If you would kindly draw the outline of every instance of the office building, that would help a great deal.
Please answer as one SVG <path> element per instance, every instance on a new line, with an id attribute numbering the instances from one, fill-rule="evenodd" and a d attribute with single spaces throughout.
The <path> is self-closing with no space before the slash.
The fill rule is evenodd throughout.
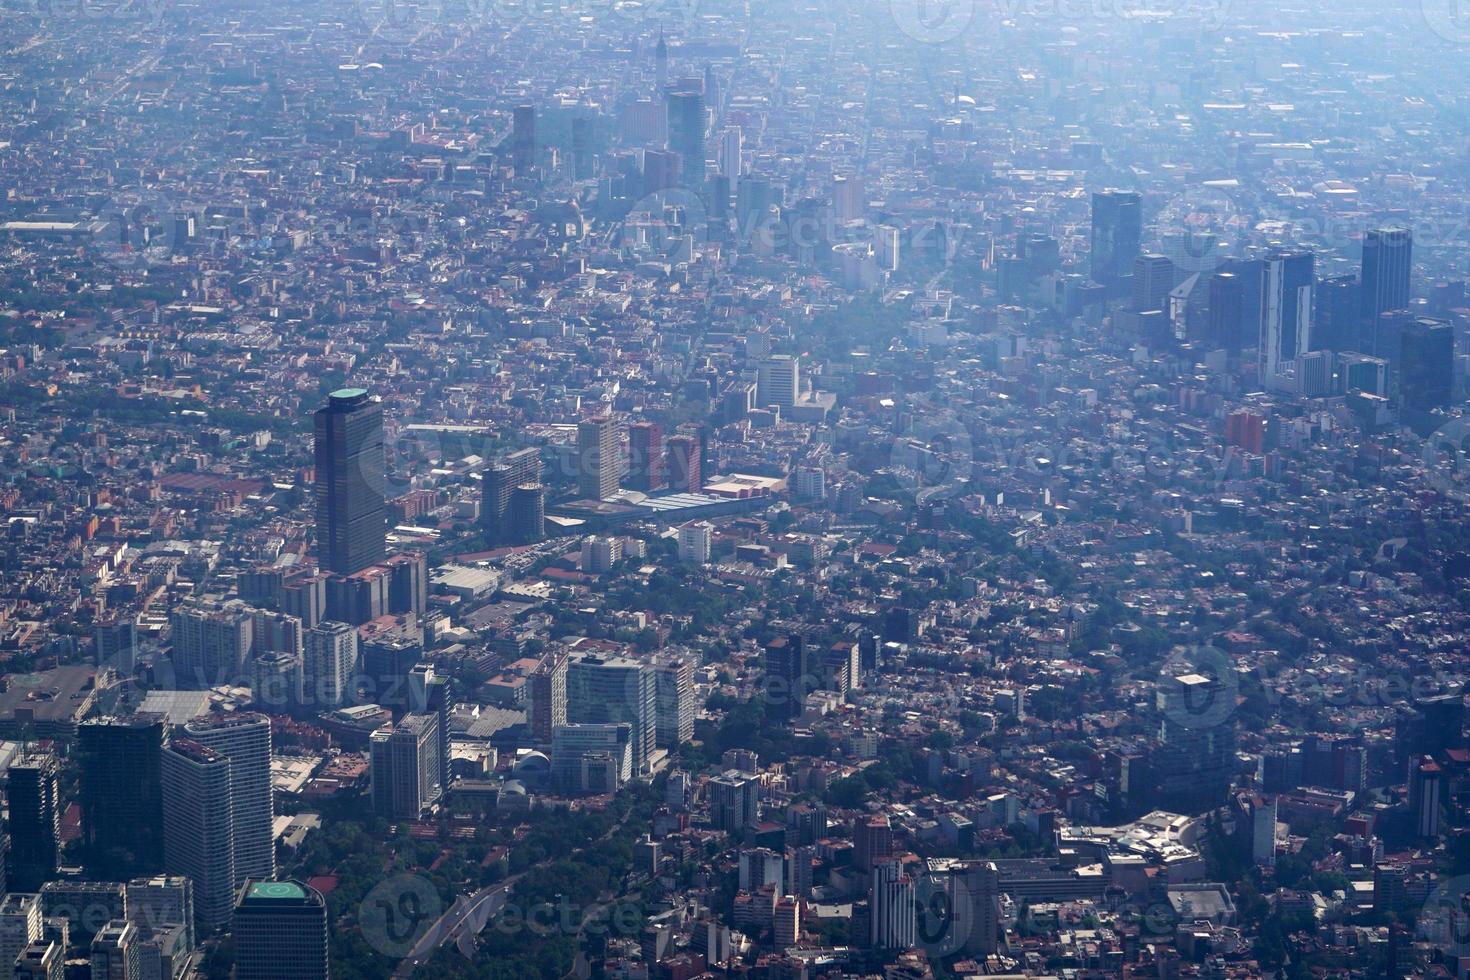
<path id="1" fill-rule="evenodd" d="M 604 724 L 627 723 L 632 726 L 632 755 L 635 776 L 649 771 L 656 730 L 656 679 L 651 665 L 625 658 L 583 655 L 571 658 L 567 670 L 567 720 L 569 724 Z"/>
<path id="2" fill-rule="evenodd" d="M 1138 193 L 1116 190 L 1094 193 L 1092 200 L 1091 247 L 1091 278 L 1114 296 L 1126 296 L 1125 287 L 1139 255 L 1142 236 L 1142 199 Z"/>
<path id="3" fill-rule="evenodd" d="M 512 118 L 511 151 L 512 164 L 518 176 L 526 174 L 537 162 L 537 114 L 535 106 L 530 104 L 521 104 L 514 108 Z"/>
<path id="4" fill-rule="evenodd" d="M 692 740 L 696 709 L 693 676 L 694 665 L 692 660 L 685 658 L 660 661 L 656 666 L 656 744 L 661 747 L 672 749 Z"/>
<path id="5" fill-rule="evenodd" d="M 667 477 L 670 489 L 682 492 L 699 492 L 703 487 L 702 465 L 699 442 L 693 437 L 685 435 L 676 435 L 667 440 Z"/>
<path id="6" fill-rule="evenodd" d="M 777 949 L 784 949 L 796 945 L 801 934 L 801 903 L 795 896 L 785 895 L 777 899 L 773 914 L 773 939 Z"/>
<path id="7" fill-rule="evenodd" d="M 763 695 L 766 702 L 766 717 L 771 720 L 792 720 L 800 717 L 804 711 L 806 696 L 818 686 L 816 679 L 809 675 L 806 665 L 803 638 L 797 634 L 774 637 L 764 648 L 764 665 L 765 675 Z"/>
<path id="8" fill-rule="evenodd" d="M 393 615 L 422 615 L 427 609 L 428 573 L 428 561 L 426 553 L 414 551 L 396 554 L 386 559 L 382 564 L 388 575 L 387 611 Z"/>
<path id="9" fill-rule="evenodd" d="M 141 980 L 141 952 L 139 931 L 134 924 L 124 919 L 108 922 L 93 938 L 90 949 L 90 980 Z"/>
<path id="10" fill-rule="evenodd" d="M 1189 672 L 1160 678 L 1157 694 L 1159 739 L 1149 760 L 1155 784 L 1157 804 L 1165 809 L 1188 814 L 1199 813 L 1224 802 L 1235 766 L 1236 735 L 1230 691 L 1218 677 Z"/>
<path id="11" fill-rule="evenodd" d="M 431 715 L 435 718 L 435 731 L 437 740 L 432 778 L 440 795 L 448 791 L 450 784 L 451 759 L 450 700 L 449 678 L 436 672 L 431 664 L 418 664 L 408 673 L 409 709 L 412 713 Z"/>
<path id="12" fill-rule="evenodd" d="M 583 498 L 601 500 L 610 498 L 618 489 L 619 459 L 619 439 L 617 425 L 611 417 L 600 416 L 580 421 L 578 428 L 579 493 Z"/>
<path id="13" fill-rule="evenodd" d="M 439 744 L 437 715 L 408 713 L 396 726 L 386 726 L 373 733 L 370 740 L 370 780 L 374 812 L 391 820 L 415 820 L 438 799 L 439 791 L 437 777 Z"/>
<path id="14" fill-rule="evenodd" d="M 758 819 L 759 781 L 755 776 L 732 769 L 708 780 L 707 791 L 711 822 L 716 829 L 723 830 L 733 835 L 739 835 L 747 828 L 755 825 Z"/>
<path id="15" fill-rule="evenodd" d="M 109 921 L 125 917 L 127 911 L 125 887 L 121 882 L 90 881 L 64 877 L 46 883 L 40 890 L 43 919 L 51 921 L 65 920 L 72 945 L 86 946 L 100 927 Z"/>
<path id="16" fill-rule="evenodd" d="M 206 689 L 214 685 L 239 683 L 244 678 L 244 669 L 254 645 L 255 611 L 237 601 L 221 602 L 209 599 L 198 598 L 188 600 L 169 613 L 173 647 L 172 660 L 178 686 L 185 689 Z"/>
<path id="17" fill-rule="evenodd" d="M 701 564 L 708 564 L 711 559 L 714 527 L 709 521 L 695 521 L 680 526 L 678 530 L 677 545 L 679 560 Z"/>
<path id="18" fill-rule="evenodd" d="M 537 544 L 545 539 L 545 509 L 546 489 L 541 483 L 532 482 L 517 486 L 512 494 L 509 516 L 510 530 L 509 543 L 516 545 L 526 545 Z"/>
<path id="19" fill-rule="evenodd" d="M 881 814 L 872 814 L 858 817 L 853 823 L 853 858 L 856 866 L 865 871 L 870 871 L 877 867 L 880 862 L 890 857 L 894 851 L 894 840 L 892 828 L 888 816 Z"/>
<path id="20" fill-rule="evenodd" d="M 382 404 L 361 388 L 344 388 L 330 394 L 327 404 L 314 414 L 315 439 L 314 448 L 317 553 L 321 567 L 340 576 L 350 575 L 382 561 L 386 554 L 385 459 Z"/>
<path id="21" fill-rule="evenodd" d="M 794 407 L 800 395 L 800 358 L 794 355 L 778 354 L 765 359 L 758 368 L 757 399 L 760 407 L 776 406 L 787 411 Z"/>
<path id="22" fill-rule="evenodd" d="M 40 896 L 36 894 L 13 892 L 0 899 L 0 963 L 13 965 L 26 949 L 43 938 L 43 915 Z"/>
<path id="23" fill-rule="evenodd" d="M 514 495 L 518 488 L 525 485 L 539 484 L 542 477 L 542 463 L 539 450 L 533 446 L 503 455 L 482 472 L 481 524 L 487 544 L 497 545 L 514 543 L 516 523 L 511 512 Z"/>
<path id="24" fill-rule="evenodd" d="M 1133 303 L 1135 312 L 1165 312 L 1168 308 L 1169 295 L 1175 284 L 1175 266 L 1167 256 L 1152 253 L 1139 256 L 1134 263 L 1133 278 Z"/>
<path id="25" fill-rule="evenodd" d="M 1450 406 L 1453 397 L 1454 330 L 1449 322 L 1425 317 L 1417 317 L 1405 326 L 1400 339 L 1399 382 L 1400 400 L 1405 411 L 1422 413 Z"/>
<path id="26" fill-rule="evenodd" d="M 743 171 L 743 132 L 739 126 L 728 126 L 721 135 L 719 155 L 719 173 L 727 179 L 726 197 L 737 194 Z M 729 207 L 728 198 L 724 207 Z"/>
<path id="27" fill-rule="evenodd" d="M 163 863 L 161 754 L 168 724 L 162 714 L 139 713 L 127 718 L 107 717 L 89 719 L 78 726 L 79 794 L 82 816 L 82 837 L 88 851 L 88 867 L 103 876 L 120 879 L 158 872 Z"/>
<path id="28" fill-rule="evenodd" d="M 530 689 L 528 719 L 533 740 L 539 745 L 550 745 L 555 728 L 567 724 L 567 695 L 566 680 L 568 660 L 565 655 L 555 652 L 544 654 L 538 667 L 532 673 L 528 681 Z"/>
<path id="29" fill-rule="evenodd" d="M 349 685 L 358 664 L 358 630 L 347 623 L 327 620 L 308 630 L 305 636 L 304 667 L 304 701 L 318 712 L 333 709 L 347 703 L 350 694 Z"/>
<path id="30" fill-rule="evenodd" d="M 327 905 L 320 893 L 300 881 L 249 881 L 241 888 L 234 912 L 235 980 L 329 980 Z"/>
<path id="31" fill-rule="evenodd" d="M 1361 292 L 1361 284 L 1356 277 L 1345 275 L 1319 280 L 1316 286 L 1315 319 L 1310 349 L 1330 351 L 1336 353 L 1363 350 L 1360 345 L 1363 325 Z"/>
<path id="32" fill-rule="evenodd" d="M 705 173 L 705 131 L 707 122 L 704 95 L 696 90 L 671 92 L 667 95 L 669 148 L 679 156 L 684 186 L 696 192 L 703 189 Z"/>
<path id="33" fill-rule="evenodd" d="M 995 863 L 987 861 L 967 861 L 950 870 L 948 902 L 952 917 L 946 945 L 952 944 L 973 956 L 988 956 L 998 949 L 1002 933 L 1000 901 L 1000 876 Z"/>
<path id="34" fill-rule="evenodd" d="M 248 676 L 254 707 L 273 713 L 286 713 L 298 710 L 304 703 L 304 672 L 303 657 L 283 652 L 267 652 L 252 658 L 248 665 Z"/>
<path id="35" fill-rule="evenodd" d="M 553 733 L 551 757 L 553 779 L 558 788 L 567 793 L 613 792 L 635 775 L 633 748 L 633 726 L 626 722 L 612 723 L 570 723 L 557 727 Z M 586 763 L 589 758 L 594 762 L 590 768 Z"/>
<path id="36" fill-rule="evenodd" d="M 223 754 L 189 739 L 176 738 L 161 752 L 164 795 L 163 821 L 165 866 L 168 873 L 185 876 L 193 882 L 195 913 L 200 931 L 206 933 L 228 926 L 236 883 L 234 807 L 231 786 L 231 760 Z"/>
<path id="37" fill-rule="evenodd" d="M 873 947 L 882 950 L 900 950 L 912 948 L 917 942 L 916 892 L 914 879 L 904 873 L 902 864 L 898 859 L 888 858 L 878 862 L 872 871 L 869 896 L 870 918 L 870 939 Z"/>
<path id="38" fill-rule="evenodd" d="M 158 875 L 134 879 L 125 886 L 126 917 L 137 925 L 143 934 L 154 934 L 173 926 L 183 926 L 182 944 L 187 950 L 195 947 L 195 913 L 193 880 L 184 875 Z"/>
<path id="39" fill-rule="evenodd" d="M 58 942 L 43 939 L 28 945 L 17 959 L 14 967 L 16 980 L 65 980 L 65 960 L 64 951 Z"/>
<path id="40" fill-rule="evenodd" d="M 1310 252 L 1275 252 L 1266 261 L 1264 287 L 1264 310 L 1259 347 L 1259 370 L 1262 384 L 1269 385 L 1277 378 L 1294 374 L 1296 359 L 1301 352 L 1311 349 L 1315 276 L 1315 258 Z"/>
<path id="41" fill-rule="evenodd" d="M 1381 349 L 1371 341 L 1379 319 L 1384 313 L 1406 309 L 1410 302 L 1413 255 L 1413 232 L 1403 228 L 1381 228 L 1367 231 L 1363 242 L 1360 305 L 1362 323 L 1370 331 L 1368 348 L 1363 352 L 1382 357 L 1391 356 L 1393 352 Z"/>
<path id="42" fill-rule="evenodd" d="M 1411 758 L 1408 773 L 1408 800 L 1415 836 L 1432 841 L 1439 836 L 1444 779 L 1444 771 L 1432 757 L 1422 755 Z"/>
<path id="43" fill-rule="evenodd" d="M 1357 391 L 1381 397 L 1388 395 L 1389 364 L 1385 359 L 1365 354 L 1350 353 L 1339 355 L 1337 371 L 1339 386 L 1343 393 Z"/>
<path id="44" fill-rule="evenodd" d="M 864 182 L 861 177 L 853 176 L 835 175 L 832 181 L 832 197 L 835 221 L 840 224 L 863 219 L 866 209 L 866 195 Z"/>
<path id="45" fill-rule="evenodd" d="M 629 488 L 647 492 L 663 488 L 664 442 L 661 427 L 656 423 L 643 421 L 631 424 L 628 428 L 629 440 L 629 459 L 630 465 L 628 482 Z"/>
<path id="46" fill-rule="evenodd" d="M 280 601 L 282 610 L 300 620 L 304 629 L 310 629 L 322 621 L 326 614 L 328 574 L 299 575 L 282 582 Z"/>
<path id="47" fill-rule="evenodd" d="M 18 757 L 8 769 L 8 829 L 11 847 L 7 881 L 0 879 L 0 887 L 19 892 L 35 892 L 56 873 L 59 857 L 62 806 L 59 785 L 60 765 L 55 755 L 48 751 L 34 750 Z"/>
<path id="48" fill-rule="evenodd" d="M 274 875 L 273 800 L 271 778 L 271 726 L 268 717 L 255 713 L 213 715 L 185 723 L 178 736 L 206 746 L 230 760 L 233 858 L 235 877 L 231 884 L 232 889 L 247 877 L 268 877 Z"/>

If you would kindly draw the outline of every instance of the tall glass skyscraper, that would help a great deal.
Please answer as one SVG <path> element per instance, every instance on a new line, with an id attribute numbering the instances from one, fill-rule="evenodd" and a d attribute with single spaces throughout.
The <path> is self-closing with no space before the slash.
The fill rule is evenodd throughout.
<path id="1" fill-rule="evenodd" d="M 327 907 L 322 895 L 315 889 L 299 881 L 251 880 L 242 887 L 236 899 L 233 925 L 236 953 L 235 980 L 327 980 L 329 973 Z"/>
<path id="2" fill-rule="evenodd" d="M 1117 190 L 1108 190 L 1093 194 L 1092 202 L 1091 249 L 1091 274 L 1093 281 L 1107 288 L 1112 295 L 1126 295 L 1122 291 L 1139 257 L 1142 233 L 1142 199 L 1139 193 Z"/>
<path id="3" fill-rule="evenodd" d="M 1412 231 L 1400 228 L 1385 228 L 1368 231 L 1364 240 L 1362 263 L 1362 315 L 1366 333 L 1366 352 L 1379 357 L 1396 357 L 1399 351 L 1392 349 L 1379 349 L 1377 326 L 1384 312 L 1407 309 L 1410 299 L 1413 241 Z"/>
<path id="4" fill-rule="evenodd" d="M 385 465 L 382 404 L 362 389 L 350 388 L 332 392 L 326 405 L 315 413 L 315 482 L 317 545 L 320 564 L 328 571 L 346 576 L 382 561 L 386 552 L 386 511 L 383 492 Z"/>

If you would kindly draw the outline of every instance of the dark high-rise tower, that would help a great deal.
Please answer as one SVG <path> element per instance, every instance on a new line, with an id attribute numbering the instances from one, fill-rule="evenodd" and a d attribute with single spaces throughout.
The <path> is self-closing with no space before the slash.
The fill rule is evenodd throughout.
<path id="1" fill-rule="evenodd" d="M 108 877 L 124 879 L 158 872 L 162 866 L 161 753 L 167 730 L 167 722 L 162 714 L 139 713 L 127 718 L 106 717 L 91 719 L 78 726 L 78 754 L 80 765 L 80 799 L 84 839 L 92 852 L 90 868 Z"/>
<path id="2" fill-rule="evenodd" d="M 668 47 L 661 29 L 655 52 L 655 82 L 658 93 L 662 93 L 668 84 Z"/>
<path id="3" fill-rule="evenodd" d="M 1316 320 L 1311 339 L 1311 349 L 1341 352 L 1360 350 L 1359 341 L 1361 334 L 1361 285 L 1353 276 L 1338 276 L 1319 281 L 1317 285 Z"/>
<path id="4" fill-rule="evenodd" d="M 38 892 L 42 884 L 54 876 L 58 865 L 61 816 L 58 781 L 59 763 L 51 752 L 32 752 L 21 757 L 9 767 L 9 827 L 12 843 L 9 883 L 10 890 L 21 892 Z"/>
<path id="5" fill-rule="evenodd" d="M 295 881 L 251 880 L 241 889 L 234 908 L 233 931 L 235 942 L 235 980 L 328 980 L 328 933 L 326 904 L 320 893 L 308 885 Z M 384 910 L 376 909 L 368 913 L 381 916 Z"/>
<path id="6" fill-rule="evenodd" d="M 703 188 L 705 168 L 705 132 L 706 114 L 703 94 L 697 91 L 669 92 L 668 100 L 669 148 L 679 156 L 682 166 L 682 182 L 685 187 L 695 190 Z"/>
<path id="7" fill-rule="evenodd" d="M 513 165 L 517 175 L 521 175 L 532 168 L 536 162 L 537 148 L 536 126 L 537 122 L 535 105 L 523 104 L 515 107 L 513 113 L 511 143 Z"/>
<path id="8" fill-rule="evenodd" d="M 697 492 L 703 488 L 703 474 L 698 439 L 687 435 L 677 435 L 667 440 L 667 475 L 669 488 L 683 492 Z"/>
<path id="9" fill-rule="evenodd" d="M 1244 292 L 1244 280 L 1233 272 L 1220 272 L 1212 274 L 1209 281 L 1207 338 L 1210 343 L 1232 353 L 1238 353 L 1242 346 L 1245 297 Z"/>
<path id="10" fill-rule="evenodd" d="M 768 718 L 786 720 L 800 717 L 804 710 L 806 696 L 815 684 L 806 669 L 803 638 L 798 634 L 776 637 L 766 644 L 764 652 L 764 665 Z"/>
<path id="11" fill-rule="evenodd" d="M 1092 200 L 1091 275 L 1094 281 L 1106 287 L 1112 295 L 1124 295 L 1127 281 L 1139 256 L 1142 233 L 1142 196 L 1135 192 L 1109 190 L 1095 193 Z"/>
<path id="12" fill-rule="evenodd" d="M 512 495 L 510 509 L 511 543 L 519 545 L 539 544 L 545 537 L 545 487 L 539 483 L 528 483 L 517 486 Z"/>
<path id="13" fill-rule="evenodd" d="M 382 561 L 385 556 L 386 514 L 383 491 L 385 466 L 382 404 L 362 389 L 350 388 L 332 392 L 326 405 L 315 413 L 315 484 L 317 547 L 320 564 L 327 570 L 345 576 Z"/>
<path id="14" fill-rule="evenodd" d="M 1420 316 L 1407 324 L 1402 332 L 1399 377 L 1399 387 L 1402 406 L 1409 411 L 1425 412 L 1449 406 L 1453 391 L 1454 334 L 1452 325 L 1445 321 Z"/>
<path id="15" fill-rule="evenodd" d="M 481 521 L 487 543 L 492 544 L 524 543 L 514 540 L 515 523 L 510 512 L 516 488 L 526 485 L 540 483 L 542 468 L 541 457 L 538 449 L 530 447 L 507 454 L 485 469 L 482 475 Z"/>
<path id="16" fill-rule="evenodd" d="M 657 423 L 639 422 L 629 425 L 629 443 L 630 469 L 628 486 L 643 491 L 652 491 L 663 487 L 664 450 L 662 430 Z"/>
<path id="17" fill-rule="evenodd" d="M 588 180 L 594 176 L 592 141 L 592 120 L 583 112 L 578 112 L 573 118 L 571 124 L 572 164 L 572 175 L 575 180 Z"/>
<path id="18" fill-rule="evenodd" d="M 1366 235 L 1363 246 L 1362 271 L 1362 318 L 1370 340 L 1375 337 L 1374 330 L 1383 313 L 1408 308 L 1410 296 L 1413 244 L 1412 230 L 1398 228 L 1372 229 Z M 1393 351 L 1370 350 L 1366 352 L 1382 357 L 1392 357 Z"/>

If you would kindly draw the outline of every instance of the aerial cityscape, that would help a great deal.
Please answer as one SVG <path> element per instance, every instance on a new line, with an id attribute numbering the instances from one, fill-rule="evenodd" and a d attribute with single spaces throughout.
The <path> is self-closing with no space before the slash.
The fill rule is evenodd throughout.
<path id="1" fill-rule="evenodd" d="M 1470 978 L 1470 9 L 1460 0 L 848 0 L 0 0 L 0 980 L 963 980 L 967 978 Z"/>

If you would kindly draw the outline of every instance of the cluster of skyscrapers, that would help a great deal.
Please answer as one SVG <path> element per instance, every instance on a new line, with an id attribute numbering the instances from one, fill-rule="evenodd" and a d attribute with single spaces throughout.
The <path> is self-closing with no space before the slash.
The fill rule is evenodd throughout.
<path id="1" fill-rule="evenodd" d="M 0 962 L 17 977 L 58 979 L 78 948 L 90 953 L 91 976 L 120 980 L 173 980 L 191 967 L 199 939 L 225 929 L 234 931 L 237 949 L 237 976 L 327 978 L 326 917 L 322 897 L 299 883 L 276 882 L 270 720 L 259 714 L 209 715 L 172 726 L 164 715 L 140 713 L 125 718 L 106 716 L 89 719 L 77 728 L 77 749 L 84 879 L 61 869 L 61 765 L 52 751 L 33 749 L 18 757 L 7 771 L 10 861 L 3 878 L 9 891 L 0 902 Z M 297 901 L 280 932 L 251 931 L 260 897 L 289 889 Z M 293 948 L 284 961 L 277 957 L 283 943 Z"/>
<path id="2" fill-rule="evenodd" d="M 1202 204 L 1197 229 L 1186 215 L 1180 228 L 1160 228 L 1161 253 L 1144 253 L 1143 196 L 1135 192 L 1111 190 L 1095 193 L 1092 200 L 1091 279 L 1108 298 L 1129 301 L 1139 338 L 1155 346 L 1181 341 L 1197 345 L 1202 353 L 1218 351 L 1252 373 L 1262 388 L 1314 397 L 1350 394 L 1371 404 L 1396 398 L 1407 422 L 1452 402 L 1453 330 L 1450 322 L 1421 314 L 1412 301 L 1413 231 L 1399 227 L 1372 228 L 1363 233 L 1359 275 L 1318 278 L 1315 252 L 1302 248 L 1276 247 L 1256 257 L 1231 255 L 1218 229 L 1203 227 L 1221 219 Z"/>

